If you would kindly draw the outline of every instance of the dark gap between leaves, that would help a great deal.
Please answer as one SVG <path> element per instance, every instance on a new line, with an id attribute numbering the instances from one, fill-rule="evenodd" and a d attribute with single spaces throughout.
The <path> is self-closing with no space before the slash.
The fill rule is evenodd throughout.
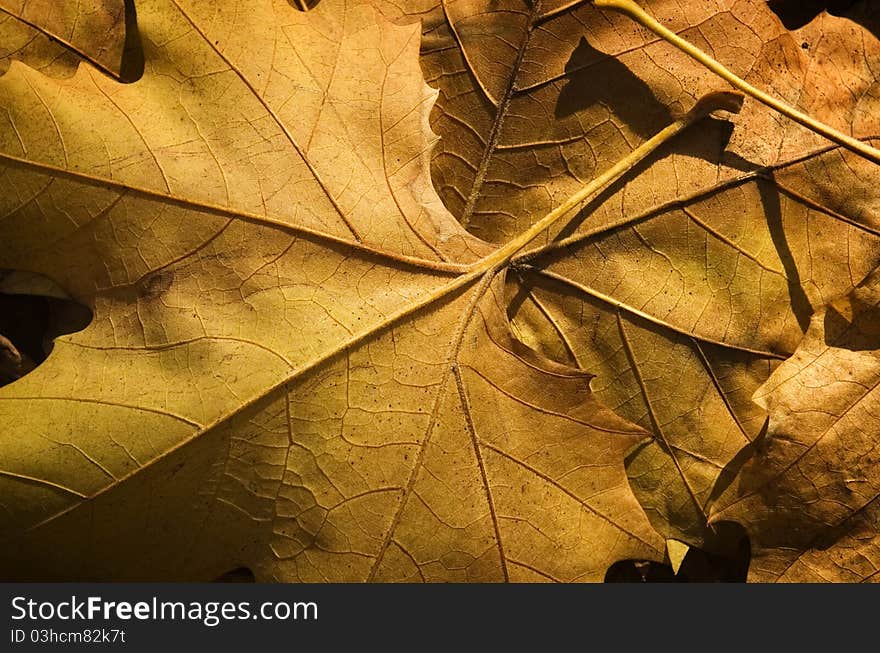
<path id="1" fill-rule="evenodd" d="M 92 315 L 90 310 L 72 300 L 36 294 L 23 294 L 0 292 L 0 387 L 17 380 L 33 370 L 46 360 L 52 350 L 55 337 L 80 331 L 91 323 Z"/>
<path id="2" fill-rule="evenodd" d="M 857 0 L 767 0 L 767 7 L 774 12 L 788 30 L 796 30 L 806 25 L 824 11 L 837 15 L 840 15 L 859 1 Z"/>
<path id="3" fill-rule="evenodd" d="M 788 30 L 797 30 L 807 25 L 823 12 L 850 20 L 861 25 L 872 33 L 875 37 L 880 38 L 880 4 L 874 0 L 767 0 L 767 7 L 773 11 Z M 811 43 L 803 42 L 802 48 L 809 49 Z"/>
<path id="4" fill-rule="evenodd" d="M 645 583 L 663 582 L 678 583 L 712 583 L 716 582 L 731 583 L 746 583 L 751 554 L 750 542 L 742 526 L 733 522 L 721 522 L 715 525 L 715 538 L 706 543 L 706 549 L 690 547 L 676 574 L 670 564 L 644 560 L 625 560 L 614 563 L 606 572 L 604 583 L 622 582 Z"/>

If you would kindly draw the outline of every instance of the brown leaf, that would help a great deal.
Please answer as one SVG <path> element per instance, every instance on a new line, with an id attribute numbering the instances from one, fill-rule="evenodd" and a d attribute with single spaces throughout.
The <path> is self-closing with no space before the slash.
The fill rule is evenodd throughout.
<path id="1" fill-rule="evenodd" d="M 707 523 L 716 481 L 729 462 L 755 437 L 764 421 L 764 412 L 750 399 L 753 392 L 795 347 L 814 307 L 848 291 L 878 258 L 876 228 L 844 223 L 827 214 L 829 210 L 783 190 L 800 183 L 812 166 L 835 166 L 844 180 L 845 162 L 855 159 L 834 153 L 782 171 L 769 179 L 750 178 L 673 206 L 662 207 L 613 229 L 601 229 L 572 240 L 567 248 L 536 259 L 524 284 L 547 317 L 518 313 L 513 322 L 529 321 L 540 337 L 527 341 L 556 359 L 559 351 L 545 334 L 561 332 L 577 365 L 598 375 L 592 389 L 607 405 L 655 434 L 655 440 L 632 457 L 628 466 L 633 487 L 656 527 L 667 537 L 678 537 L 701 547 L 710 534 Z"/>
<path id="2" fill-rule="evenodd" d="M 513 320 L 518 335 L 548 356 L 596 373 L 593 391 L 619 413 L 654 433 L 656 439 L 629 459 L 628 471 L 637 495 L 660 533 L 701 547 L 714 537 L 707 523 L 720 473 L 760 430 L 765 414 L 750 398 L 776 366 L 795 349 L 814 309 L 849 291 L 878 263 L 877 166 L 854 155 L 826 151 L 813 135 L 748 100 L 731 133 L 718 121 L 683 135 L 639 176 L 626 178 L 589 203 L 579 219 L 564 229 L 525 273 Z M 433 173 L 445 203 L 473 233 L 499 241 L 528 225 L 563 196 L 637 145 L 718 78 L 628 19 L 582 3 L 528 5 L 524 3 L 436 3 L 406 4 L 408 13 L 425 15 L 421 63 L 429 81 L 441 90 L 431 124 L 443 136 L 433 160 Z M 644 2 L 662 22 L 749 80 L 851 134 L 876 135 L 878 77 L 868 63 L 880 55 L 880 44 L 861 24 L 827 15 L 794 34 L 787 32 L 763 2 L 690 3 L 685 11 L 669 2 Z M 389 15 L 403 10 L 386 4 Z"/>
<path id="3" fill-rule="evenodd" d="M 428 82 L 441 90 L 431 124 L 442 138 L 433 160 L 433 173 L 445 204 L 474 233 L 491 241 L 503 241 L 528 225 L 688 107 L 703 94 L 718 87 L 717 77 L 625 16 L 594 7 L 591 2 L 559 0 L 531 3 L 521 0 L 462 2 L 421 1 L 383 4 L 388 14 L 424 16 L 422 64 Z M 743 78 L 847 132 L 863 137 L 880 135 L 876 117 L 877 73 L 870 65 L 879 51 L 877 40 L 856 23 L 829 16 L 795 34 L 788 33 L 763 0 L 676 3 L 665 0 L 650 0 L 639 3 L 668 27 L 711 54 Z M 823 144 L 820 139 L 748 100 L 731 134 L 724 124 L 712 126 L 639 177 L 628 180 L 626 192 L 591 215 L 591 223 L 612 222 L 706 187 L 706 183 L 739 176 L 743 159 L 754 165 L 779 165 Z M 802 39 L 809 39 L 816 47 L 803 50 Z"/>
<path id="4" fill-rule="evenodd" d="M 835 301 L 814 316 L 809 330 L 793 356 L 783 363 L 756 393 L 756 400 L 769 411 L 768 430 L 724 497 L 719 501 L 717 519 L 733 519 L 747 526 L 752 537 L 755 565 L 753 576 L 759 580 L 859 582 L 875 575 L 880 562 L 874 552 L 878 528 L 877 499 L 880 494 L 880 477 L 878 471 L 880 431 L 876 416 L 877 388 L 880 383 L 880 327 L 880 274 L 874 272 L 848 296 Z"/>

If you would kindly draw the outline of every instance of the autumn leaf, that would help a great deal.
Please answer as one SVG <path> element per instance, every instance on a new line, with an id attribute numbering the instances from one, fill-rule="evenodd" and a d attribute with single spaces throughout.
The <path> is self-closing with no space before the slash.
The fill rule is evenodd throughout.
<path id="1" fill-rule="evenodd" d="M 876 578 L 878 562 L 875 552 L 877 537 L 878 461 L 876 404 L 880 373 L 876 355 L 880 347 L 878 277 L 876 270 L 848 296 L 838 299 L 814 315 L 810 328 L 794 355 L 783 363 L 759 390 L 755 398 L 769 412 L 768 428 L 739 472 L 736 481 L 718 503 L 716 519 L 732 518 L 748 527 L 754 544 L 752 578 L 759 580 L 858 582 Z"/>
<path id="2" fill-rule="evenodd" d="M 718 87 L 718 77 L 627 17 L 587 2 L 440 2 L 430 0 L 396 3 L 385 0 L 388 15 L 424 16 L 422 64 L 427 80 L 441 91 L 431 125 L 442 137 L 433 160 L 433 173 L 443 200 L 471 231 L 491 241 L 502 241 L 546 213 L 576 189 L 665 125 L 673 114 L 687 110 L 699 96 Z M 876 40 L 857 24 L 828 15 L 797 33 L 789 33 L 762 0 L 677 3 L 659 0 L 640 3 L 667 27 L 708 52 L 738 75 L 838 128 L 866 137 L 880 133 L 874 113 L 876 73 L 869 67 L 877 51 Z M 706 187 L 706 181 L 730 179 L 742 172 L 743 158 L 753 165 L 779 165 L 825 143 L 819 138 L 751 101 L 743 109 L 726 144 L 727 125 L 703 126 L 685 149 L 654 163 L 648 173 L 631 180 L 618 206 L 601 207 L 591 212 L 591 222 L 611 221 Z M 716 134 L 701 133 L 710 127 Z"/>
<path id="3" fill-rule="evenodd" d="M 591 201 L 578 228 L 565 231 L 530 268 L 519 270 L 522 286 L 512 323 L 522 339 L 551 357 L 596 373 L 592 388 L 612 409 L 654 433 L 655 438 L 628 462 L 629 477 L 639 499 L 659 532 L 701 547 L 714 538 L 708 519 L 721 473 L 760 431 L 766 415 L 751 397 L 779 362 L 795 350 L 814 310 L 848 291 L 877 265 L 876 164 L 826 147 L 813 133 L 748 100 L 731 130 L 723 123 L 707 123 L 683 136 L 648 168 Z M 718 84 L 717 76 L 625 15 L 602 10 L 589 3 L 438 3 L 428 0 L 403 7 L 408 14 L 425 15 L 421 61 L 427 79 L 441 91 L 431 124 L 441 136 L 432 169 L 444 202 L 474 234 L 501 241 L 534 221 L 553 204 L 639 144 L 697 94 Z M 868 64 L 880 54 L 878 42 L 860 23 L 825 15 L 792 34 L 762 2 L 689 3 L 647 2 L 642 4 L 667 27 L 712 55 L 741 77 L 846 132 L 865 137 L 877 134 L 877 76 Z M 402 8 L 384 4 L 387 14 L 398 17 Z"/>
<path id="4" fill-rule="evenodd" d="M 82 332 L 59 340 L 51 357 L 38 370 L 3 389 L 2 479 L 5 510 L 3 572 L 6 577 L 205 578 L 244 564 L 263 580 L 518 580 L 542 578 L 600 580 L 614 559 L 662 557 L 663 543 L 649 525 L 625 479 L 623 456 L 647 435 L 591 399 L 587 373 L 543 359 L 511 338 L 504 311 L 503 265 L 524 243 L 498 250 L 468 235 L 440 205 L 426 172 L 432 137 L 426 120 L 433 98 L 417 70 L 418 30 L 393 27 L 366 3 L 329 0 L 307 15 L 280 3 L 251 3 L 231 27 L 225 14 L 200 3 L 139 6 L 140 34 L 150 55 L 142 80 L 124 87 L 82 66 L 70 80 L 55 80 L 18 65 L 1 80 L 8 118 L 4 128 L 5 206 L 3 266 L 48 275 L 94 311 L 94 322 Z"/>
<path id="5" fill-rule="evenodd" d="M 57 339 L 52 355 L 33 372 L 0 389 L 0 495 L 3 499 L 1 573 L 8 579 L 210 579 L 241 566 L 260 581 L 473 581 L 600 580 L 619 559 L 664 560 L 672 537 L 686 546 L 712 546 L 721 500 L 740 506 L 738 464 L 762 442 L 765 411 L 750 395 L 791 362 L 813 312 L 852 291 L 880 261 L 872 210 L 878 178 L 872 146 L 876 78 L 868 68 L 877 43 L 861 38 L 854 57 L 840 58 L 862 26 L 838 19 L 822 22 L 819 54 L 805 51 L 763 2 L 694 3 L 692 13 L 668 2 L 645 3 L 650 12 L 744 77 L 793 105 L 796 124 L 749 100 L 730 129 L 725 112 L 740 112 L 740 97 L 716 92 L 725 82 L 683 52 L 674 35 L 650 36 L 648 19 L 583 3 L 570 6 L 454 4 L 376 8 L 366 0 L 324 0 L 308 12 L 278 0 L 221 3 L 158 0 L 138 3 L 137 26 L 145 57 L 143 76 L 123 85 L 85 63 L 64 80 L 15 63 L 0 80 L 0 156 L 3 178 L 0 267 L 50 277 L 95 315 L 87 329 Z M 403 14 L 426 14 L 425 26 L 391 24 Z"/>

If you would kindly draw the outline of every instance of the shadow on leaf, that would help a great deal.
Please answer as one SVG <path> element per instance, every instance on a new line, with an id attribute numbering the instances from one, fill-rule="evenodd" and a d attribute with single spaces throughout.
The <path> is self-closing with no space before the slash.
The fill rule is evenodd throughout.
<path id="1" fill-rule="evenodd" d="M 255 576 L 251 569 L 244 567 L 238 567 L 227 572 L 221 575 L 212 581 L 218 583 L 255 583 Z"/>
<path id="2" fill-rule="evenodd" d="M 120 81 L 124 83 L 132 83 L 138 81 L 143 75 L 145 67 L 145 61 L 144 52 L 137 24 L 137 18 L 134 0 L 125 0 L 125 40 L 120 69 Z"/>
<path id="3" fill-rule="evenodd" d="M 825 344 L 831 347 L 846 349 L 850 351 L 874 351 L 880 349 L 880 312 L 876 306 L 852 297 L 846 297 L 834 302 L 827 307 L 824 318 Z"/>
<path id="4" fill-rule="evenodd" d="M 318 4 L 320 0 L 288 0 L 290 5 L 296 9 L 304 12 L 308 11 L 313 8 Z"/>
<path id="5" fill-rule="evenodd" d="M 602 102 L 610 111 L 643 138 L 650 137 L 673 120 L 668 108 L 656 98 L 649 86 L 620 61 L 592 47 L 582 36 L 564 69 L 570 78 L 561 91 L 555 110 L 555 118 L 567 117 Z"/>

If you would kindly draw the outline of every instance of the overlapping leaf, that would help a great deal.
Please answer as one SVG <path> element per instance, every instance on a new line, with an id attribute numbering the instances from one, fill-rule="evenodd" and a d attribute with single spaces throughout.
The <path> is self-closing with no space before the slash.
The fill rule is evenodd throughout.
<path id="1" fill-rule="evenodd" d="M 761 388 L 756 397 L 770 414 L 767 432 L 757 444 L 733 484 L 718 502 L 716 519 L 731 518 L 747 526 L 752 536 L 755 553 L 752 578 L 763 580 L 856 582 L 877 577 L 878 563 L 876 552 L 877 533 L 878 463 L 877 387 L 880 383 L 878 315 L 878 275 L 876 271 L 848 296 L 837 300 L 815 315 L 808 332 L 795 354 L 781 365 Z"/>
<path id="2" fill-rule="evenodd" d="M 0 129 L 5 184 L 2 267 L 32 270 L 56 279 L 96 314 L 89 329 L 60 341 L 44 366 L 1 391 L 4 577 L 203 578 L 246 564 L 263 580 L 405 580 L 600 579 L 616 558 L 662 556 L 662 539 L 652 530 L 626 482 L 622 459 L 647 433 L 600 406 L 589 394 L 588 375 L 537 356 L 511 338 L 504 311 L 503 272 L 465 268 L 494 249 L 467 234 L 441 206 L 426 171 L 432 138 L 426 119 L 433 99 L 418 71 L 418 30 L 390 26 L 365 2 L 328 0 L 308 15 L 268 0 L 231 13 L 198 2 L 139 4 L 141 34 L 150 54 L 144 77 L 123 87 L 84 67 L 70 80 L 53 80 L 16 66 L 0 82 L 6 121 Z"/>
<path id="3" fill-rule="evenodd" d="M 587 3 L 555 6 L 459 2 L 383 9 L 387 13 L 426 13 L 422 65 L 442 93 L 433 124 L 443 137 L 434 157 L 434 182 L 461 223 L 443 207 L 428 175 L 434 137 L 426 119 L 435 99 L 417 70 L 418 29 L 392 26 L 364 0 L 324 0 L 314 12 L 300 12 L 281 0 L 245 3 L 156 0 L 137 4 L 146 57 L 143 79 L 124 87 L 86 66 L 62 81 L 16 65 L 0 80 L 0 157 L 3 173 L 0 267 L 27 270 L 54 278 L 96 314 L 89 329 L 60 341 L 48 363 L 0 392 L 0 493 L 4 498 L 2 574 L 22 578 L 207 578 L 240 565 L 277 580 L 598 580 L 616 559 L 662 557 L 664 536 L 705 545 L 714 520 L 730 515 L 748 526 L 767 552 L 776 544 L 732 508 L 719 514 L 714 504 L 744 506 L 745 476 L 730 482 L 766 420 L 750 395 L 787 367 L 813 311 L 852 290 L 879 262 L 875 165 L 833 148 L 756 105 L 747 105 L 731 136 L 725 122 L 708 120 L 642 163 L 592 202 L 580 220 L 552 229 L 524 256 L 510 240 L 693 103 L 718 81 L 674 49 Z M 749 79 L 861 138 L 874 134 L 877 76 L 870 66 L 878 44 L 865 38 L 857 24 L 829 18 L 792 37 L 759 2 L 700 3 L 685 13 L 679 3 L 657 1 L 649 9 Z"/>
<path id="4" fill-rule="evenodd" d="M 765 418 L 751 396 L 778 363 L 795 349 L 814 309 L 848 291 L 878 264 L 876 166 L 853 155 L 824 151 L 812 134 L 748 101 L 731 134 L 718 122 L 683 136 L 664 158 L 592 202 L 581 225 L 521 275 L 531 293 L 522 292 L 514 322 L 523 338 L 553 357 L 597 373 L 592 389 L 615 410 L 653 432 L 656 439 L 631 459 L 628 468 L 635 491 L 658 530 L 698 545 L 711 535 L 706 522 L 721 471 L 758 432 Z M 433 171 L 444 201 L 473 233 L 501 241 L 644 139 L 717 79 L 626 17 L 601 11 L 588 3 L 478 3 L 461 1 L 385 7 L 389 13 L 425 13 L 422 62 L 427 78 L 442 91 L 431 123 L 443 137 L 433 160 Z M 747 79 L 847 132 L 866 137 L 876 134 L 877 72 L 871 68 L 880 46 L 862 24 L 828 15 L 790 34 L 763 2 L 676 3 L 661 1 L 642 4 L 663 22 Z"/>
<path id="5" fill-rule="evenodd" d="M 505 240 L 552 208 L 573 191 L 690 106 L 697 97 L 718 87 L 718 78 L 626 17 L 597 8 L 587 1 L 530 3 L 522 0 L 503 2 L 425 0 L 384 5 L 390 15 L 424 16 L 422 64 L 428 81 L 442 92 L 431 124 L 443 137 L 433 161 L 433 173 L 444 202 L 472 232 L 492 241 Z M 640 3 L 667 26 L 717 58 L 740 76 L 844 130 L 864 137 L 878 134 L 876 104 L 876 40 L 856 23 L 827 16 L 795 34 L 789 33 L 762 0 L 723 0 L 695 3 L 651 0 Z M 629 183 L 625 194 L 590 217 L 593 222 L 614 221 L 624 214 L 637 214 L 661 202 L 681 197 L 714 181 L 736 176 L 743 158 L 755 165 L 776 165 L 822 144 L 816 137 L 754 103 L 747 103 L 727 144 L 728 154 L 717 166 L 726 127 L 694 137 L 688 147 Z"/>

